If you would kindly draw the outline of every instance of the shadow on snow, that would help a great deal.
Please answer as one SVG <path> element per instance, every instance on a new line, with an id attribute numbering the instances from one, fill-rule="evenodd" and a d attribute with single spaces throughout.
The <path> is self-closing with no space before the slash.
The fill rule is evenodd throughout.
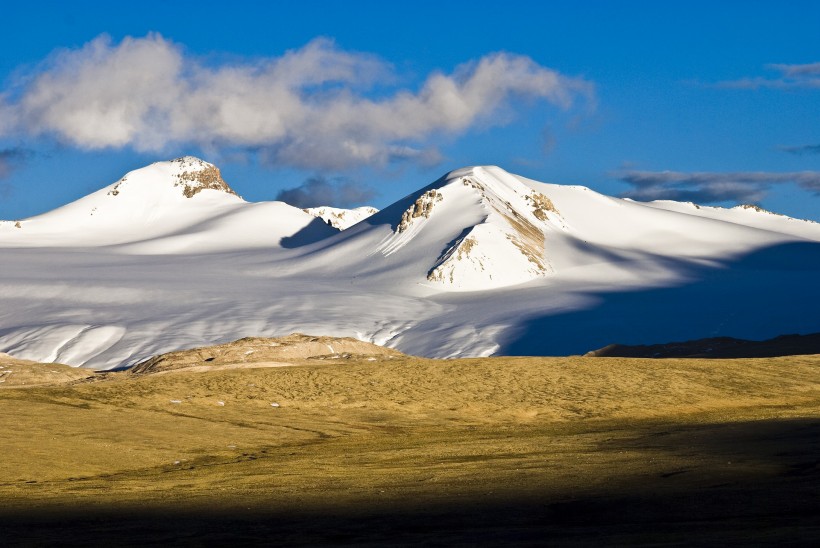
<path id="1" fill-rule="evenodd" d="M 532 316 L 518 322 L 497 354 L 502 355 L 564 355 L 579 354 L 611 344 L 651 344 L 723 336 L 764 340 L 782 334 L 820 332 L 820 242 L 794 242 L 769 247 L 723 261 L 717 266 L 706 266 L 670 259 L 666 264 L 691 281 L 680 286 L 617 292 L 602 291 L 585 293 L 595 304 L 587 309 Z M 523 291 L 544 291 L 543 288 L 528 288 Z"/>

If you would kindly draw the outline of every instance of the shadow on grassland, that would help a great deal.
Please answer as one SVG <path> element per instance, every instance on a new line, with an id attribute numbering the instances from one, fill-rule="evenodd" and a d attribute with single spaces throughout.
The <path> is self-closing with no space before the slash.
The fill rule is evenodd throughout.
<path id="1" fill-rule="evenodd" d="M 550 470 L 532 468 L 535 490 L 496 496 L 458 496 L 458 484 L 446 486 L 453 494 L 442 503 L 386 495 L 368 503 L 337 503 L 330 496 L 320 505 L 300 505 L 296 496 L 293 507 L 275 507 L 262 500 L 225 507 L 214 498 L 204 503 L 201 498 L 187 508 L 178 504 L 165 507 L 114 507 L 102 512 L 79 506 L 0 513 L 0 525 L 6 544 L 89 545 L 213 545 L 230 544 L 257 545 L 621 545 L 659 544 L 714 545 L 819 545 L 820 533 L 820 419 L 789 419 L 720 424 L 685 425 L 657 424 L 632 436 L 605 441 L 585 455 L 601 458 L 598 473 L 614 474 L 614 480 L 603 485 L 579 480 L 579 488 L 552 490 L 544 480 Z M 606 455 L 634 452 L 638 474 L 609 469 Z M 641 463 L 660 457 L 675 465 L 669 469 L 648 468 L 641 474 Z"/>
<path id="2" fill-rule="evenodd" d="M 795 242 L 770 247 L 724 261 L 719 266 L 704 266 L 666 258 L 665 265 L 691 281 L 683 285 L 635 291 L 590 293 L 586 295 L 595 304 L 585 309 L 533 317 L 521 322 L 505 345 L 498 351 L 498 355 L 533 355 L 556 356 L 581 354 L 612 344 L 634 345 L 663 343 L 725 336 L 761 340 L 784 334 L 820 332 L 820 283 L 820 242 Z"/>

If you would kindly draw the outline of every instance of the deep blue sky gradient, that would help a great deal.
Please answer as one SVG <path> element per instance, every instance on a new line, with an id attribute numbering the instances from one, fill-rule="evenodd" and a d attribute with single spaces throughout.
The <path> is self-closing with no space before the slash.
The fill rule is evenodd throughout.
<path id="1" fill-rule="evenodd" d="M 185 48 L 188 54 L 217 63 L 278 56 L 319 36 L 332 37 L 341 49 L 373 53 L 394 65 L 400 86 L 415 90 L 432 71 L 450 72 L 455 66 L 498 50 L 521 54 L 566 75 L 583 77 L 595 84 L 597 105 L 594 111 L 574 110 L 564 113 L 548 108 L 522 106 L 504 127 L 474 128 L 464 135 L 436 140 L 446 158 L 436 166 L 403 165 L 325 173 L 376 188 L 378 195 L 371 204 L 381 208 L 452 169 L 473 164 L 494 164 L 541 181 L 585 185 L 614 196 L 629 189 L 617 176 L 623 170 L 707 172 L 771 172 L 820 171 L 820 154 L 788 154 L 782 146 L 820 145 L 820 87 L 728 89 L 714 83 L 759 77 L 776 77 L 766 64 L 806 64 L 820 61 L 820 2 L 425 2 L 143 2 L 130 4 L 93 2 L 17 3 L 3 7 L 3 31 L 0 35 L 0 79 L 5 90 L 20 75 L 33 70 L 57 48 L 77 48 L 105 32 L 114 40 L 156 32 Z M 27 151 L 12 172 L 0 181 L 0 219 L 13 219 L 44 212 L 115 181 L 127 171 L 154 161 L 191 153 L 213 161 L 204 151 L 182 145 L 146 155 L 127 148 L 81 151 L 45 137 L 8 136 L 0 139 L 0 148 Z M 218 159 L 225 178 L 246 200 L 272 200 L 281 189 L 297 186 L 316 172 Z M 820 221 L 820 197 L 791 184 L 780 184 L 760 203 L 766 208 L 794 216 Z M 545 132 L 554 145 L 545 148 Z"/>

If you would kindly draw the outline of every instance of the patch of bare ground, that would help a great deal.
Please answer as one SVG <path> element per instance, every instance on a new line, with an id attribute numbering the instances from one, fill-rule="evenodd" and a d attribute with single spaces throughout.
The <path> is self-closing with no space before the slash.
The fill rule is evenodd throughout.
<path id="1" fill-rule="evenodd" d="M 557 209 L 549 198 L 540 192 L 532 191 L 530 195 L 525 195 L 525 199 L 532 204 L 533 210 L 533 215 L 538 219 L 542 221 L 548 221 L 548 212 L 559 214 Z"/>
<path id="2" fill-rule="evenodd" d="M 0 422 L 14 427 L 0 430 L 4 456 L 0 464 L 0 522 L 6 542 L 23 544 L 76 541 L 120 544 L 241 542 L 245 543 L 393 545 L 440 544 L 588 545 L 593 544 L 813 544 L 820 539 L 820 467 L 820 356 L 729 360 L 582 358 L 508 358 L 429 360 L 397 355 L 391 359 L 303 360 L 300 367 L 213 370 L 191 374 L 111 374 L 99 382 L 0 391 Z"/>
<path id="3" fill-rule="evenodd" d="M 501 214 L 514 230 L 513 235 L 509 236 L 510 240 L 536 269 L 540 274 L 549 271 L 544 259 L 545 237 L 543 230 L 535 225 L 517 211 L 508 203 L 506 203 L 507 211 L 497 210 Z"/>

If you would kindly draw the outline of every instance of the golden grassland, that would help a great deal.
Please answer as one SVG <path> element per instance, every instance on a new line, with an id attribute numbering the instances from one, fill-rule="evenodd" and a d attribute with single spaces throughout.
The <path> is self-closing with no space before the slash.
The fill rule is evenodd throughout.
<path id="1" fill-rule="evenodd" d="M 171 371 L 160 374 L 105 374 L 89 380 L 0 390 L 0 501 L 0 527 L 9 543 L 145 544 L 151 542 L 197 544 L 228 542 L 294 544 L 561 544 L 769 543 L 816 544 L 820 531 L 820 356 L 727 360 L 584 358 L 506 358 L 431 360 L 400 356 L 377 358 L 294 362 L 297 366 Z"/>

